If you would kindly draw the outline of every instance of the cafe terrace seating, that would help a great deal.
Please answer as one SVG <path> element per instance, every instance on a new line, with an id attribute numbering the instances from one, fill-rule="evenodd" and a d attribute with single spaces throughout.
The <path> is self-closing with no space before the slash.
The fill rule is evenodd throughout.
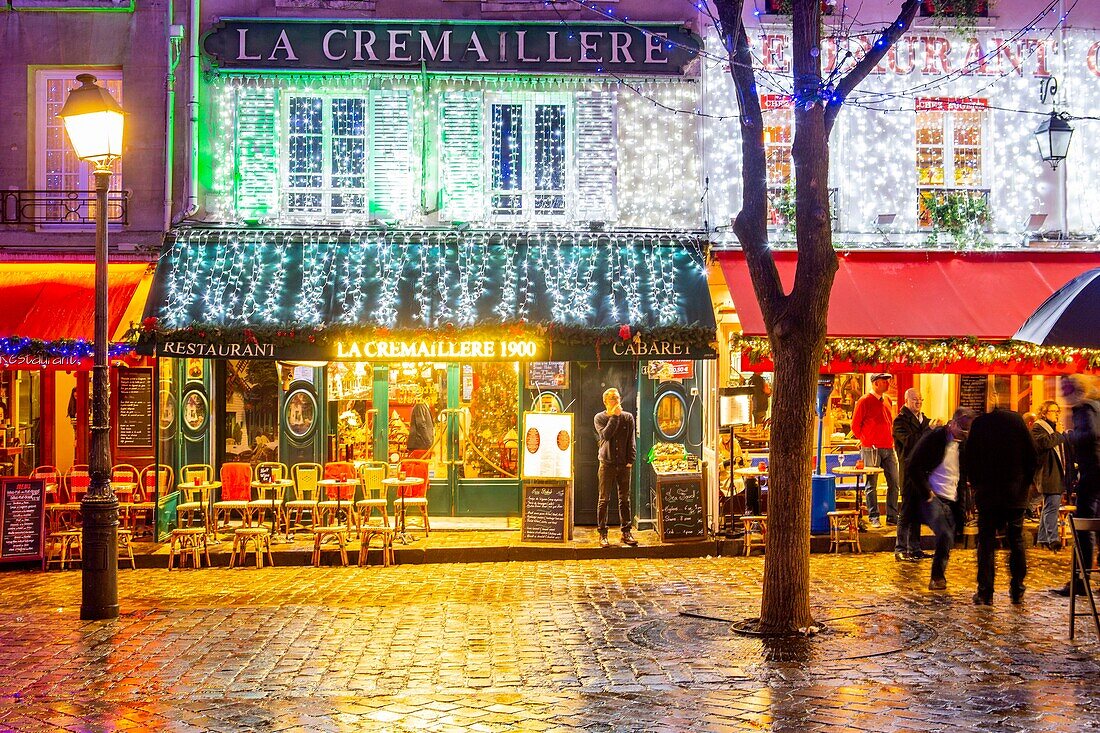
<path id="1" fill-rule="evenodd" d="M 383 482 L 385 475 L 384 464 L 366 465 L 360 467 L 359 474 L 364 498 L 355 503 L 360 527 L 368 524 L 376 511 L 381 516 L 382 526 L 389 526 L 387 511 L 387 503 L 386 488 Z"/>
<path id="2" fill-rule="evenodd" d="M 406 486 L 399 486 L 397 492 L 397 499 L 394 504 L 396 516 L 395 521 L 404 530 L 407 524 L 409 510 L 418 510 L 426 536 L 430 533 L 430 524 L 428 516 L 429 461 L 418 459 L 406 459 L 401 462 L 401 470 L 407 477 L 421 479 L 418 484 Z"/>
<path id="3" fill-rule="evenodd" d="M 90 477 L 87 464 L 73 464 L 65 476 L 65 487 L 67 492 L 65 501 L 69 503 L 78 503 L 88 491 L 90 484 Z"/>
<path id="4" fill-rule="evenodd" d="M 200 524 L 204 529 L 209 526 L 208 505 L 204 500 L 204 490 L 195 487 L 196 479 L 202 484 L 208 484 L 212 482 L 213 470 L 209 464 L 189 464 L 183 466 L 180 470 L 181 481 L 179 486 L 182 502 L 177 505 L 177 527 L 191 527 L 196 514 L 200 520 Z"/>
<path id="5" fill-rule="evenodd" d="M 119 521 L 121 527 L 130 527 L 133 520 L 133 496 L 140 483 L 140 474 L 137 468 L 130 464 L 120 463 L 112 468 L 111 477 L 112 489 L 119 502 Z M 129 487 L 125 487 L 124 484 L 133 484 Z"/>
<path id="6" fill-rule="evenodd" d="M 155 524 L 156 502 L 157 495 L 164 497 L 171 493 L 174 485 L 174 473 L 169 465 L 161 464 L 150 464 L 141 469 L 139 482 L 133 497 L 132 511 L 132 524 L 136 532 L 139 519 L 143 519 L 147 530 L 151 532 Z"/>
<path id="7" fill-rule="evenodd" d="M 356 484 L 341 486 L 324 486 L 324 498 L 318 502 L 318 511 L 321 524 L 325 524 L 326 516 L 331 516 L 330 526 L 340 523 L 339 513 L 346 510 L 349 525 L 354 522 Z M 329 462 L 324 465 L 324 480 L 358 481 L 358 472 L 354 464 L 347 462 Z"/>
<path id="8" fill-rule="evenodd" d="M 294 527 L 303 526 L 303 514 L 308 510 L 310 517 L 310 526 L 314 524 L 316 520 L 318 502 L 320 494 L 318 481 L 322 478 L 323 467 L 316 463 L 299 463 L 292 466 L 291 473 L 293 484 L 293 498 L 285 503 L 286 519 L 289 533 L 293 533 Z"/>
<path id="9" fill-rule="evenodd" d="M 233 512 L 238 512 L 244 526 L 249 526 L 249 502 L 251 498 L 251 484 L 253 480 L 252 466 L 248 463 L 236 462 L 228 462 L 221 465 L 220 473 L 220 499 L 214 503 L 214 524 L 215 532 L 221 526 L 229 526 Z"/>
<path id="10" fill-rule="evenodd" d="M 273 511 L 275 515 L 274 519 L 276 531 L 278 527 L 285 524 L 284 504 L 285 500 L 285 486 L 273 486 L 259 489 L 257 497 L 248 502 L 248 512 L 249 518 L 245 525 L 251 525 L 254 515 L 258 524 L 263 524 L 266 512 Z M 280 462 L 267 461 L 258 464 L 256 468 L 256 481 L 262 481 L 262 477 L 270 470 L 270 478 L 272 482 L 279 482 L 288 478 L 290 472 L 286 466 Z"/>

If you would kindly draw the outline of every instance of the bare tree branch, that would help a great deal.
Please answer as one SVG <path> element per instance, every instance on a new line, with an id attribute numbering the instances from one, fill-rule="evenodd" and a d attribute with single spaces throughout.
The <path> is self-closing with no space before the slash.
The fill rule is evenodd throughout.
<path id="1" fill-rule="evenodd" d="M 826 105 L 825 116 L 826 132 L 830 134 L 835 121 L 848 96 L 873 70 L 902 36 L 907 32 L 920 6 L 920 0 L 905 0 L 895 21 L 881 33 L 870 50 L 841 80 Z"/>

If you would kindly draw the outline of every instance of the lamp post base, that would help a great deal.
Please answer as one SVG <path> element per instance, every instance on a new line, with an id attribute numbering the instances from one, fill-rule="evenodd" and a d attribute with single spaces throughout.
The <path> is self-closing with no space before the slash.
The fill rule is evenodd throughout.
<path id="1" fill-rule="evenodd" d="M 82 575 L 82 600 L 80 614 L 81 620 L 101 620 L 117 618 L 119 614 L 117 579 L 118 560 L 117 556 L 118 500 L 113 494 L 98 496 L 88 494 L 81 500 L 81 509 L 83 522 L 81 555 Z"/>

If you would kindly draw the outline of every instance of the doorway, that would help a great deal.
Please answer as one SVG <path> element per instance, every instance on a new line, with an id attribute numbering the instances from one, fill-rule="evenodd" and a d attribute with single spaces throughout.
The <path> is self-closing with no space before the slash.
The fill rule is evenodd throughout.
<path id="1" fill-rule="evenodd" d="M 575 444 L 574 523 L 578 525 L 595 525 L 598 494 L 598 442 L 593 423 L 594 416 L 604 409 L 602 397 L 604 391 L 612 387 L 617 388 L 621 394 L 623 410 L 633 414 L 637 421 L 638 371 L 636 362 L 580 362 L 575 365 L 578 377 Z M 614 500 L 609 510 L 609 524 L 614 524 L 616 509 Z M 634 465 L 633 486 L 637 486 L 638 465 Z M 632 508 L 636 508 L 636 498 L 632 496 Z"/>

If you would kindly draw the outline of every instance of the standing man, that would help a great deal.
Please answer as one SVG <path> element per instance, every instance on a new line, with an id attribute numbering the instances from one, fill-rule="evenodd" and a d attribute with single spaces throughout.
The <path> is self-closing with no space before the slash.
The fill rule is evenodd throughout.
<path id="1" fill-rule="evenodd" d="M 908 462 L 921 438 L 932 430 L 931 421 L 920 411 L 923 401 L 919 392 L 914 387 L 905 391 L 905 403 L 894 420 L 892 428 L 895 450 L 899 465 L 899 482 L 901 486 L 901 505 L 898 519 L 895 558 L 899 560 L 918 560 L 926 557 L 920 547 L 920 536 L 921 518 L 919 508 L 919 501 L 906 479 Z"/>
<path id="2" fill-rule="evenodd" d="M 960 496 L 960 487 L 965 485 L 967 463 L 963 445 L 975 414 L 970 410 L 960 407 L 946 426 L 933 429 L 924 435 L 913 450 L 906 472 L 906 480 L 910 485 L 910 498 L 920 503 L 922 521 L 931 528 L 935 536 L 935 548 L 929 585 L 929 590 L 946 590 L 945 570 L 955 541 L 955 506 Z"/>
<path id="3" fill-rule="evenodd" d="M 619 517 L 623 545 L 635 546 L 639 543 L 631 534 L 632 520 L 629 491 L 632 466 L 636 458 L 635 421 L 631 413 L 622 411 L 620 391 L 611 387 L 603 393 L 604 410 L 595 416 L 594 425 L 599 438 L 599 453 L 597 519 L 600 547 L 609 547 L 608 534 L 608 505 L 612 491 L 617 493 Z"/>
<path id="4" fill-rule="evenodd" d="M 753 421 L 755 425 L 759 426 L 765 422 L 769 408 L 770 396 L 772 392 L 771 386 L 760 372 L 756 372 L 749 380 L 748 384 L 752 387 L 752 401 Z"/>
<path id="5" fill-rule="evenodd" d="M 1076 490 L 1077 495 L 1075 516 L 1082 518 L 1097 518 L 1100 501 L 1100 403 L 1089 397 L 1087 383 L 1078 375 L 1062 377 L 1061 386 L 1062 395 L 1072 411 L 1072 427 L 1067 436 L 1067 441 L 1076 464 L 1077 477 Z M 1089 532 L 1078 532 L 1074 539 L 1086 564 L 1095 565 L 1097 554 L 1093 534 Z M 1066 597 L 1072 592 L 1078 595 L 1085 595 L 1084 579 L 1078 575 L 1072 583 L 1054 591 Z"/>
<path id="6" fill-rule="evenodd" d="M 1031 434 L 1038 452 L 1038 466 L 1034 483 L 1043 500 L 1036 544 L 1054 550 L 1061 550 L 1061 545 L 1057 531 L 1058 512 L 1066 485 L 1066 470 L 1065 435 L 1057 430 L 1060 408 L 1054 400 L 1047 400 L 1041 406 L 1039 416 L 1031 428 Z"/>
<path id="7" fill-rule="evenodd" d="M 995 409 L 974 419 L 967 446 L 968 473 L 978 514 L 977 564 L 977 591 L 972 598 L 976 605 L 992 605 L 995 573 L 994 558 L 997 530 L 1004 528 L 1009 547 L 1010 597 L 1013 604 L 1021 603 L 1025 589 L 1024 582 L 1027 571 L 1023 527 L 1029 488 L 1034 477 L 1037 461 L 1036 448 L 1020 414 L 1007 409 Z"/>
<path id="8" fill-rule="evenodd" d="M 892 431 L 893 413 L 892 405 L 886 395 L 891 377 L 887 372 L 872 375 L 872 392 L 866 394 L 857 401 L 852 418 L 852 433 L 861 441 L 861 457 L 867 467 L 882 467 L 887 483 L 887 524 L 896 525 L 898 518 L 898 500 L 899 496 L 897 459 L 894 453 Z M 877 496 L 877 475 L 873 474 L 867 477 L 865 498 L 871 525 L 877 528 L 881 526 Z"/>

